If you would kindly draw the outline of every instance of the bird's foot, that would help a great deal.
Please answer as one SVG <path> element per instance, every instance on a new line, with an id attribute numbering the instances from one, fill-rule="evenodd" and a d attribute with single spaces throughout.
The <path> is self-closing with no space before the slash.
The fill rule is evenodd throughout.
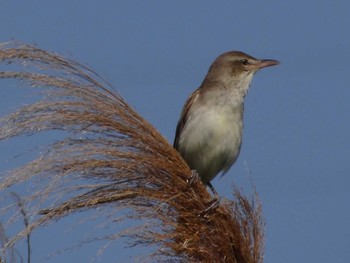
<path id="1" fill-rule="evenodd" d="M 185 181 L 191 186 L 193 183 L 194 182 L 200 179 L 198 172 L 195 170 L 191 170 L 192 173 L 190 178 Z"/>
<path id="2" fill-rule="evenodd" d="M 207 204 L 207 208 L 200 214 L 203 216 L 209 212 L 214 210 L 219 206 L 221 199 L 220 197 L 210 182 L 207 184 L 211 190 L 214 195 L 214 196 L 211 201 L 210 200 Z"/>
<path id="3" fill-rule="evenodd" d="M 205 212 L 209 212 L 208 211 L 216 209 L 219 205 L 221 200 L 221 198 L 217 196 L 215 196 L 208 204 L 208 206 L 205 211 Z"/>
<path id="4" fill-rule="evenodd" d="M 216 196 L 212 198 L 212 200 L 207 203 L 207 208 L 199 214 L 203 217 L 210 212 L 214 211 L 219 205 L 221 200 L 219 196 Z"/>

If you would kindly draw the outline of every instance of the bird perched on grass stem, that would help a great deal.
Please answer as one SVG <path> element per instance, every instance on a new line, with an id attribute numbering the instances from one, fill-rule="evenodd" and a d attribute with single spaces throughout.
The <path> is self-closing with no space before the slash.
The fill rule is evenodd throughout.
<path id="1" fill-rule="evenodd" d="M 184 160 L 188 163 L 189 167 L 197 172 L 202 182 L 210 187 L 214 194 L 217 194 L 210 182 L 218 173 L 225 174 L 235 162 L 238 157 L 240 151 L 242 139 L 244 100 L 253 77 L 256 72 L 262 68 L 277 65 L 279 62 L 275 60 L 263 59 L 257 59 L 242 52 L 236 51 L 231 51 L 221 55 L 214 61 L 209 70 L 200 87 L 191 94 L 183 108 L 180 119 L 177 125 L 174 146 L 180 154 Z"/>

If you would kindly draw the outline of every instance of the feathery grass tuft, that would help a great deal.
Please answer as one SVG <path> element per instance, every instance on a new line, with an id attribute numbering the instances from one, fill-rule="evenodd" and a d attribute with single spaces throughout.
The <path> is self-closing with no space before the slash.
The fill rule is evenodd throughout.
<path id="1" fill-rule="evenodd" d="M 6 239 L 3 252 L 9 251 L 18 240 L 26 237 L 37 228 L 55 222 L 61 218 L 81 211 L 107 207 L 100 216 L 110 224 L 118 224 L 109 216 L 124 209 L 132 212 L 123 220 L 133 219 L 148 223 L 137 228 L 126 229 L 122 234 L 111 233 L 115 239 L 121 236 L 128 237 L 132 245 L 157 245 L 159 249 L 150 256 L 153 260 L 203 262 L 263 262 L 264 228 L 261 206 L 256 196 L 251 201 L 235 188 L 232 201 L 228 200 L 223 201 L 218 208 L 204 212 L 211 198 L 204 185 L 196 180 L 190 187 L 186 181 L 191 175 L 190 169 L 172 146 L 144 119 L 129 106 L 109 85 L 92 70 L 74 61 L 43 50 L 35 46 L 14 42 L 0 44 L 0 61 L 5 64 L 15 64 L 22 68 L 21 70 L 0 72 L 0 79 L 18 79 L 44 92 L 40 101 L 22 107 L 0 120 L 0 140 L 7 140 L 15 136 L 30 135 L 54 130 L 63 131 L 66 137 L 49 145 L 32 161 L 23 166 L 8 173 L 2 174 L 0 182 L 0 194 L 14 186 L 36 182 L 35 189 L 30 193 L 21 195 L 21 208 L 31 215 L 32 221 L 27 224 L 22 231 Z M 11 205 L 0 208 L 0 216 L 10 209 Z M 7 226 L 16 219 L 10 218 Z"/>

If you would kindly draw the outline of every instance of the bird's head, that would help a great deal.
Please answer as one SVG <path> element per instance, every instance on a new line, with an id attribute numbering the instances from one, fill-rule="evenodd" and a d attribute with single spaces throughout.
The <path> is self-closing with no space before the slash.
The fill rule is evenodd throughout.
<path id="1" fill-rule="evenodd" d="M 227 85 L 231 86 L 231 84 L 238 84 L 246 82 L 250 82 L 254 74 L 259 70 L 263 68 L 273 66 L 279 64 L 279 61 L 275 60 L 267 59 L 257 59 L 251 56 L 239 51 L 231 51 L 222 54 L 214 61 L 210 68 L 206 77 L 206 81 L 220 81 Z"/>

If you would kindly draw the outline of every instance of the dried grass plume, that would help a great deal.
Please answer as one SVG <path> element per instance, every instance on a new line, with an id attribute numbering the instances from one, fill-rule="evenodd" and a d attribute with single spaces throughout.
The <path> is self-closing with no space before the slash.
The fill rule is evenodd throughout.
<path id="1" fill-rule="evenodd" d="M 136 232 L 134 228 L 124 230 L 122 233 L 111 233 L 116 239 L 121 236 L 126 236 L 133 245 L 156 245 L 159 249 L 154 253 L 148 255 L 150 259 L 160 261 L 199 262 L 241 262 L 254 263 L 263 262 L 263 231 L 264 225 L 260 204 L 255 196 L 250 200 L 237 189 L 233 190 L 233 201 L 223 200 L 219 207 L 204 213 L 211 198 L 204 185 L 197 180 L 190 186 L 187 182 L 191 172 L 185 162 L 164 137 L 126 103 L 110 86 L 91 69 L 74 61 L 26 44 L 13 42 L 0 44 L 0 59 L 4 66 L 16 66 L 16 70 L 0 72 L 0 79 L 17 79 L 42 91 L 42 97 L 37 102 L 23 106 L 6 116 L 0 118 L 0 142 L 17 136 L 30 135 L 57 130 L 64 134 L 64 138 L 49 145 L 32 161 L 19 168 L 0 175 L 0 198 L 12 187 L 25 185 L 35 181 L 35 189 L 29 193 L 23 193 L 20 197 L 22 207 L 4 222 L 2 216 L 8 214 L 13 205 L 9 204 L 0 204 L 0 227 L 9 226 L 20 218 L 20 210 L 25 208 L 31 219 L 19 233 L 1 240 L 3 246 L 0 262 L 5 261 L 7 254 L 18 240 L 27 238 L 30 233 L 40 227 L 85 210 L 92 210 L 103 207 L 110 208 L 98 211 L 108 224 L 117 224 L 110 215 L 114 215 L 118 211 L 128 211 L 125 220 L 134 219 L 141 223 Z"/>

